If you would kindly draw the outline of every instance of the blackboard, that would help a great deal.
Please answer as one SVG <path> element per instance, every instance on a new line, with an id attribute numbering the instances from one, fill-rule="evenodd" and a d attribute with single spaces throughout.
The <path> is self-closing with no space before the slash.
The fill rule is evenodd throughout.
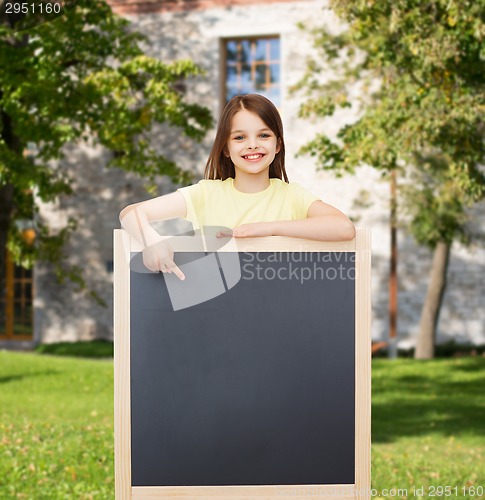
<path id="1" fill-rule="evenodd" d="M 149 488 L 161 498 L 185 492 L 193 499 L 205 487 L 230 487 L 235 494 L 237 488 L 262 486 L 266 498 L 281 496 L 284 487 L 337 486 L 362 487 L 370 469 L 361 459 L 370 456 L 370 382 L 364 386 L 358 375 L 370 378 L 370 367 L 363 371 L 357 356 L 370 357 L 370 337 L 364 352 L 362 335 L 369 331 L 356 320 L 365 302 L 356 300 L 363 276 L 364 265 L 371 264 L 364 251 L 358 252 L 356 242 L 327 243 L 287 238 L 258 238 L 241 246 L 251 251 L 238 251 L 241 273 L 238 283 L 211 299 L 176 311 L 169 292 L 171 285 L 191 287 L 191 274 L 181 283 L 174 275 L 140 272 L 141 254 L 125 234 L 123 266 L 126 278 L 124 306 L 129 308 L 129 350 L 129 356 L 123 355 L 125 371 L 129 371 L 129 390 L 124 389 L 124 397 L 129 396 L 129 411 L 119 409 L 129 421 L 129 435 L 115 437 L 115 459 L 117 463 L 117 498 L 134 498 Z M 175 251 L 175 263 L 195 262 L 206 256 L 204 252 Z M 116 453 L 116 439 L 125 441 L 125 452 Z M 115 365 L 118 351 L 115 327 Z M 310 250 L 300 251 L 303 241 Z M 367 312 L 363 321 L 368 323 L 371 315 Z"/>

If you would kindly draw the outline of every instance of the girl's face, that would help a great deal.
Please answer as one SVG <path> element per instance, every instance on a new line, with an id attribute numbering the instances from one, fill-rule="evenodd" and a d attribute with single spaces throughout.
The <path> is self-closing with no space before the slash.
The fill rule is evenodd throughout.
<path id="1" fill-rule="evenodd" d="M 249 173 L 259 173 L 269 168 L 280 148 L 279 142 L 273 132 L 263 121 L 257 114 L 243 108 L 234 115 L 228 141 L 224 153 L 231 158 L 235 168 L 236 176 L 238 170 Z"/>

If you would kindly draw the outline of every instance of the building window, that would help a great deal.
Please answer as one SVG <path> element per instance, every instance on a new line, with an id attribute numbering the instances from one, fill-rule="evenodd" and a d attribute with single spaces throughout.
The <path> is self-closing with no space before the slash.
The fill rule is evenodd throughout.
<path id="1" fill-rule="evenodd" d="M 266 37 L 227 39 L 223 40 L 224 80 L 223 84 L 224 105 L 236 94 L 255 93 L 263 95 L 271 100 L 279 108 L 281 104 L 280 49 L 280 38 L 275 36 Z"/>
<path id="2" fill-rule="evenodd" d="M 33 280 L 32 271 L 16 265 L 12 261 L 8 252 L 6 252 L 6 263 L 4 273 L 5 286 L 0 295 L 0 340 L 31 340 L 33 331 L 33 313 L 32 309 L 33 297 Z"/>

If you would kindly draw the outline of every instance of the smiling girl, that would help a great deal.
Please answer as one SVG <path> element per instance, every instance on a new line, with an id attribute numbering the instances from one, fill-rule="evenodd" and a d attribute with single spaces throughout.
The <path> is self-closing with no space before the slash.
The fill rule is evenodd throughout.
<path id="1" fill-rule="evenodd" d="M 282 123 L 278 110 L 267 98 L 257 94 L 235 95 L 226 105 L 220 118 L 216 135 L 205 169 L 204 178 L 196 184 L 178 189 L 172 193 L 128 206 L 120 212 L 120 221 L 124 229 L 143 245 L 143 263 L 151 271 L 173 272 L 182 280 L 185 276 L 173 261 L 173 251 L 148 222 L 182 217 L 190 221 L 196 230 L 204 226 L 222 226 L 231 228 L 230 232 L 221 231 L 217 235 L 237 237 L 285 236 L 326 241 L 352 240 L 355 235 L 355 229 L 349 218 L 333 206 L 325 203 L 297 183 L 289 182 L 285 169 L 285 149 Z"/>

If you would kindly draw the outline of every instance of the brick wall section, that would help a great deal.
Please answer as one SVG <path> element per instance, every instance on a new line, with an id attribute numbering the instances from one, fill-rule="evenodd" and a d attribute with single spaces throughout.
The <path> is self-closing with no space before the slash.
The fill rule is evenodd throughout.
<path id="1" fill-rule="evenodd" d="M 268 4 L 283 3 L 290 2 L 295 3 L 295 0 L 200 0 L 109 0 L 108 3 L 117 14 L 142 14 L 153 13 L 190 11 L 208 9 L 220 7 L 225 8 L 240 6 Z"/>
<path id="2" fill-rule="evenodd" d="M 388 328 L 389 223 L 389 186 L 371 167 L 361 167 L 356 175 L 337 179 L 329 172 L 316 170 L 312 157 L 294 157 L 297 150 L 319 130 L 334 138 L 341 125 L 355 119 L 355 108 L 341 110 L 333 118 L 311 122 L 298 118 L 298 109 L 303 97 L 290 95 L 288 88 L 300 78 L 305 68 L 305 54 L 312 52 L 311 41 L 295 27 L 297 22 L 324 22 L 335 31 L 341 29 L 331 11 L 320 1 L 297 1 L 238 6 L 127 16 L 134 29 L 148 35 L 151 44 L 143 49 L 150 55 L 166 61 L 190 57 L 207 71 L 205 76 L 192 79 L 187 86 L 187 99 L 210 107 L 215 118 L 219 115 L 219 45 L 221 37 L 277 34 L 281 36 L 283 96 L 281 111 L 285 132 L 288 176 L 352 217 L 357 226 L 372 228 L 372 273 L 373 339 L 387 340 Z M 112 257 L 112 229 L 119 226 L 118 213 L 127 204 L 149 198 L 141 182 L 132 175 L 103 167 L 110 155 L 98 147 L 70 145 L 62 165 L 76 179 L 74 196 L 62 200 L 58 206 L 43 206 L 42 215 L 54 225 L 60 223 L 69 213 L 77 216 L 80 226 L 68 251 L 72 262 L 82 266 L 89 284 L 109 303 L 108 309 L 103 309 L 76 293 L 68 286 L 59 287 L 54 282 L 51 270 L 39 265 L 36 269 L 35 325 L 37 339 L 47 342 L 93 337 L 112 337 L 112 275 L 106 268 Z M 440 320 L 438 342 L 451 338 L 478 343 L 485 343 L 485 282 L 482 278 L 485 267 L 484 245 L 467 248 L 455 243 L 452 250 L 447 288 Z M 399 307 L 398 330 L 401 347 L 412 345 L 418 328 L 421 305 L 425 296 L 432 255 L 429 250 L 415 245 L 403 229 L 398 234 L 399 256 Z M 152 130 L 153 140 L 166 155 L 201 177 L 215 132 L 211 131 L 200 145 L 182 137 L 179 131 L 159 126 Z M 176 234 L 188 228 L 184 221 L 160 224 L 161 231 Z M 485 231 L 485 202 L 475 209 L 477 230 Z M 172 191 L 175 187 L 159 179 L 159 195 Z"/>

